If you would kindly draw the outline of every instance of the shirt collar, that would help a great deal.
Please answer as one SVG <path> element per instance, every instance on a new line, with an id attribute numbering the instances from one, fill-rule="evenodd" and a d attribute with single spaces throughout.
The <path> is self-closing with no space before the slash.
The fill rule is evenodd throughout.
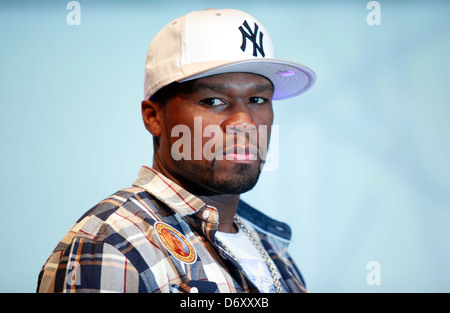
<path id="1" fill-rule="evenodd" d="M 132 186 L 134 186 L 142 188 L 167 205 L 180 215 L 187 215 L 194 214 L 206 205 L 202 200 L 187 191 L 160 173 L 146 166 L 143 166 L 140 171 L 137 179 Z"/>

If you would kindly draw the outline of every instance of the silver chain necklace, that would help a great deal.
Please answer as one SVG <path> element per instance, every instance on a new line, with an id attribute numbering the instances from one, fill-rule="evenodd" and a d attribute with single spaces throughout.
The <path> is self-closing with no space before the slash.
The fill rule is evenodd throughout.
<path id="1" fill-rule="evenodd" d="M 272 277 L 277 294 L 278 293 L 282 293 L 280 278 L 278 274 L 277 269 L 273 261 L 270 257 L 258 238 L 255 234 L 249 230 L 237 215 L 234 216 L 234 221 L 239 228 L 244 232 L 258 251 L 268 267 Z M 221 239 L 216 236 L 216 238 L 227 253 L 236 261 L 240 264 L 239 260 L 232 252 L 229 248 Z"/>

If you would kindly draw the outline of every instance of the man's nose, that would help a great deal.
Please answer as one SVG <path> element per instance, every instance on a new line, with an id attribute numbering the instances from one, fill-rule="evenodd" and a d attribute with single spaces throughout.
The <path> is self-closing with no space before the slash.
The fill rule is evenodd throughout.
<path id="1" fill-rule="evenodd" d="M 243 127 L 247 131 L 254 129 L 256 130 L 257 124 L 254 120 L 252 114 L 251 110 L 248 108 L 247 104 L 242 104 L 234 107 L 229 113 L 226 118 L 222 123 L 221 128 L 226 132 L 231 132 L 242 131 Z"/>

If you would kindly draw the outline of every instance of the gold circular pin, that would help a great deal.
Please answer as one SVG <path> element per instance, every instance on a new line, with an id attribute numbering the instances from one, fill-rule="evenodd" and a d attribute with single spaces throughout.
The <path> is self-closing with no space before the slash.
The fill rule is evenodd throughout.
<path id="1" fill-rule="evenodd" d="M 165 223 L 161 222 L 155 222 L 154 226 L 159 239 L 165 247 L 173 256 L 179 260 L 188 264 L 191 264 L 195 262 L 197 257 L 196 253 L 191 243 L 187 239 L 186 237 L 173 227 Z"/>

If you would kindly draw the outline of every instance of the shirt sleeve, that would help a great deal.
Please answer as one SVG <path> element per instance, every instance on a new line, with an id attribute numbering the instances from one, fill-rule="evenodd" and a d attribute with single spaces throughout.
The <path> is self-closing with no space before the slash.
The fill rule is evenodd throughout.
<path id="1" fill-rule="evenodd" d="M 74 238 L 70 245 L 64 250 L 53 252 L 43 267 L 39 275 L 37 292 L 42 293 L 82 293 L 115 292 L 120 293 L 129 292 L 133 293 L 139 291 L 139 274 L 135 268 L 125 256 L 117 249 L 111 245 L 103 242 L 96 242 L 87 238 Z"/>

